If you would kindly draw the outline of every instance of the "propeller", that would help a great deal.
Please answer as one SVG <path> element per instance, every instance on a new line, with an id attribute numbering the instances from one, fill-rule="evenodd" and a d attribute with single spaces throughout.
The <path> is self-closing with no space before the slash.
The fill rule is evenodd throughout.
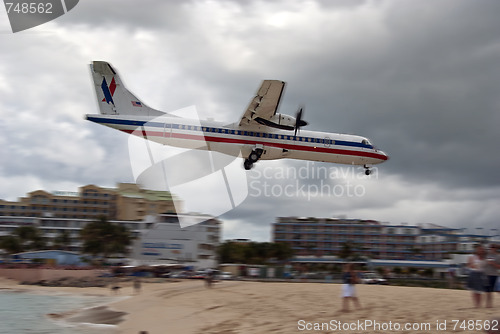
<path id="1" fill-rule="evenodd" d="M 300 107 L 296 115 L 296 120 L 294 132 L 294 137 L 296 136 L 298 131 L 300 131 L 300 127 L 302 127 L 308 125 L 308 122 L 302 120 L 303 107 Z"/>

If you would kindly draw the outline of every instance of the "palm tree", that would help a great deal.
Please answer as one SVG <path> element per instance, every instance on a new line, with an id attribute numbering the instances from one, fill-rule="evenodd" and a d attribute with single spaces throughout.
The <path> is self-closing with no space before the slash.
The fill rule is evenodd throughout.
<path id="1" fill-rule="evenodd" d="M 53 246 L 58 249 L 68 250 L 71 240 L 69 233 L 65 230 L 60 230 L 60 232 L 58 236 L 54 238 Z"/>
<path id="2" fill-rule="evenodd" d="M 242 244 L 237 243 L 228 241 L 220 245 L 217 250 L 220 263 L 244 263 L 244 248 Z"/>
<path id="3" fill-rule="evenodd" d="M 22 252 L 23 248 L 19 238 L 13 235 L 7 235 L 9 236 L 5 236 L 0 239 L 0 248 L 7 252 L 9 254 L 13 254 L 17 253 Z"/>
<path id="4" fill-rule="evenodd" d="M 272 243 L 272 252 L 274 257 L 279 261 L 286 261 L 292 257 L 294 252 L 289 243 L 279 242 L 275 243 Z"/>
<path id="5" fill-rule="evenodd" d="M 106 258 L 113 254 L 127 254 L 129 250 L 127 247 L 131 245 L 133 238 L 128 229 L 122 225 L 110 223 L 106 217 L 100 217 L 99 220 L 87 224 L 80 232 L 80 237 L 83 242 L 83 252 L 95 256 L 99 256 Z"/>
<path id="6" fill-rule="evenodd" d="M 41 232 L 37 227 L 33 226 L 20 226 L 14 230 L 14 235 L 18 237 L 20 243 L 23 250 L 37 250 L 44 249 L 46 245 Z"/>
<path id="7" fill-rule="evenodd" d="M 271 243 L 267 242 L 261 243 L 256 242 L 246 243 L 238 243 L 229 241 L 219 245 L 218 250 L 217 250 L 220 263 L 234 263 L 257 264 L 262 264 L 267 263 L 270 259 L 274 258 L 279 261 L 285 261 L 292 257 L 293 251 L 289 244 L 285 243 Z"/>
<path id="8" fill-rule="evenodd" d="M 354 256 L 355 254 L 354 249 L 354 245 L 352 242 L 348 241 L 342 244 L 342 247 L 338 255 L 341 259 L 347 260 Z"/>

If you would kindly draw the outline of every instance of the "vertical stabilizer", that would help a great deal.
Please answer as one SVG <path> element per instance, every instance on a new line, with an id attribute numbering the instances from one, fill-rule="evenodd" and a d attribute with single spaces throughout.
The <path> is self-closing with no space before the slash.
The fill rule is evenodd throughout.
<path id="1" fill-rule="evenodd" d="M 158 110 L 151 108 L 138 99 L 134 94 L 127 90 L 120 78 L 118 74 L 109 63 L 102 61 L 93 61 L 90 66 L 97 98 L 97 102 L 99 106 L 101 114 L 110 115 L 137 115 L 158 116 L 166 114 Z"/>

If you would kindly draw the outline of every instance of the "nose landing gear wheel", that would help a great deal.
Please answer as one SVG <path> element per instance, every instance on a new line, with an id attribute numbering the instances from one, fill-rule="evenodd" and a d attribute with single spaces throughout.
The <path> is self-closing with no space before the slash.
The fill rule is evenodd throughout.
<path id="1" fill-rule="evenodd" d="M 365 171 L 365 175 L 367 175 L 367 176 L 371 175 L 371 171 L 372 172 L 370 168 L 371 167 L 369 167 L 366 165 L 364 165 Z"/>

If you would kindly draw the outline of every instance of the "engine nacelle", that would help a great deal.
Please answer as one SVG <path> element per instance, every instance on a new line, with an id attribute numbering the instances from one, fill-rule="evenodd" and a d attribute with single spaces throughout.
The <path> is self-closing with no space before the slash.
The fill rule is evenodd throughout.
<path id="1" fill-rule="evenodd" d="M 280 129 L 289 130 L 294 130 L 295 128 L 296 122 L 296 118 L 293 117 L 285 114 L 281 114 L 277 113 L 276 114 L 267 119 L 259 117 L 255 118 L 256 121 L 261 124 L 272 127 Z"/>

